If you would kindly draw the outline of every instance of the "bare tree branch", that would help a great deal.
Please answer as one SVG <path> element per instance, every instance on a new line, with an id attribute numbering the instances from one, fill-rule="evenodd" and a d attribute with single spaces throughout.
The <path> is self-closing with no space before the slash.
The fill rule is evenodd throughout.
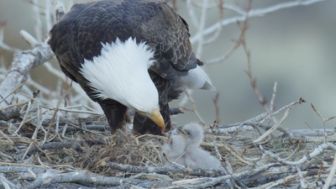
<path id="1" fill-rule="evenodd" d="M 323 187 L 323 189 L 329 189 L 333 178 L 335 177 L 336 169 L 336 154 L 335 154 L 332 166 L 329 174 L 327 178 Z"/>
<path id="2" fill-rule="evenodd" d="M 0 107 L 5 107 L 8 103 L 12 101 L 14 95 L 11 95 L 16 89 L 19 86 L 26 80 L 29 73 L 31 69 L 47 61 L 52 58 L 53 54 L 51 50 L 47 44 L 40 44 L 31 50 L 16 52 L 13 60 L 12 65 L 6 76 L 5 80 L 0 83 L 0 98 L 2 103 L 0 103 Z"/>
<path id="3" fill-rule="evenodd" d="M 290 1 L 283 3 L 281 3 L 264 8 L 257 9 L 249 11 L 249 13 L 245 16 L 238 16 L 230 18 L 226 18 L 223 20 L 211 26 L 206 28 L 203 33 L 198 33 L 194 36 L 191 39 L 192 43 L 196 43 L 200 40 L 202 36 L 211 34 L 211 33 L 215 32 L 218 28 L 222 27 L 239 22 L 243 22 L 247 19 L 257 17 L 261 17 L 266 15 L 280 10 L 285 9 L 291 8 L 299 6 L 305 6 L 326 1 L 327 0 L 297 0 L 295 1 Z"/>

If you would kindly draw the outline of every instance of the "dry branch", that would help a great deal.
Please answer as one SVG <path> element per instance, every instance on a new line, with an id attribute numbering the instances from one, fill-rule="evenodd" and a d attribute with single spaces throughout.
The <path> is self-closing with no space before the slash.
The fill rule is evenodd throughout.
<path id="1" fill-rule="evenodd" d="M 53 54 L 50 48 L 47 44 L 39 44 L 31 50 L 25 51 L 20 51 L 15 53 L 13 61 L 10 69 L 7 74 L 5 78 L 0 84 L 0 108 L 5 107 L 12 103 L 13 95 L 19 86 L 20 87 L 22 83 L 26 80 L 28 75 L 32 68 L 41 64 L 47 61 L 52 58 Z"/>
<path id="2" fill-rule="evenodd" d="M 329 174 L 327 178 L 324 187 L 323 185 L 323 189 L 327 189 L 330 188 L 331 183 L 333 178 L 335 177 L 336 169 L 336 152 L 335 154 L 332 166 Z"/>
<path id="3" fill-rule="evenodd" d="M 95 186 L 99 185 L 112 186 L 121 186 L 133 183 L 138 183 L 133 179 L 124 179 L 117 177 L 111 177 L 103 176 L 88 172 L 89 171 L 78 171 L 66 173 L 58 173 L 58 171 L 54 171 L 57 173 L 55 173 L 52 171 L 48 170 L 47 172 L 42 174 L 38 176 L 34 182 L 27 186 L 27 189 L 32 189 L 37 188 L 42 186 L 46 186 L 50 184 L 57 183 L 76 183 L 87 186 Z"/>
<path id="4" fill-rule="evenodd" d="M 222 175 L 226 173 L 224 171 L 204 170 L 199 169 L 197 170 L 185 169 L 184 167 L 171 165 L 173 166 L 156 167 L 152 166 L 145 166 L 147 167 L 141 166 L 125 165 L 112 162 L 109 162 L 107 166 L 112 169 L 118 170 L 127 173 L 149 173 L 168 174 L 166 175 L 173 174 L 178 174 L 176 173 L 182 174 L 195 176 L 199 176 L 208 177 Z"/>
<path id="5" fill-rule="evenodd" d="M 22 183 L 9 176 L 14 173 L 22 177 L 25 183 L 28 183 L 31 188 L 38 187 L 53 187 L 57 185 L 61 186 L 70 183 L 75 183 L 79 186 L 85 186 L 89 187 L 101 185 L 127 187 L 138 185 L 146 188 L 150 187 L 191 188 L 216 187 L 222 188 L 236 185 L 252 187 L 262 186 L 266 187 L 273 186 L 282 186 L 288 183 L 294 186 L 302 185 L 300 180 L 304 179 L 308 186 L 321 173 L 326 177 L 329 172 L 325 165 L 319 169 L 319 163 L 322 159 L 325 164 L 331 164 L 332 159 L 327 159 L 329 153 L 335 153 L 336 147 L 330 143 L 316 145 L 316 143 L 304 143 L 305 147 L 298 148 L 292 152 L 286 144 L 298 136 L 298 130 L 293 134 L 284 135 L 280 138 L 272 137 L 262 145 L 267 148 L 261 148 L 252 142 L 258 135 L 238 129 L 235 134 L 227 133 L 207 133 L 204 147 L 214 153 L 220 154 L 225 162 L 230 165 L 232 171 L 229 175 L 226 171 L 197 170 L 171 165 L 163 166 L 160 153 L 160 145 L 164 139 L 150 135 L 135 137 L 122 131 L 112 136 L 103 130 L 93 133 L 80 129 L 74 130 L 68 129 L 64 131 L 64 139 L 57 133 L 62 131 L 62 125 L 70 124 L 64 118 L 58 122 L 46 119 L 47 127 L 44 128 L 46 133 L 38 131 L 34 138 L 29 138 L 35 130 L 30 131 L 29 126 L 24 124 L 17 135 L 23 134 L 27 137 L 22 137 L 7 135 L 4 127 L 0 127 L 7 141 L 18 150 L 13 151 L 12 147 L 6 146 L 3 139 L 0 146 L 3 150 L 0 158 L 9 161 L 21 160 L 33 162 L 25 165 L 15 164 L 0 164 L 0 171 L 8 181 L 19 187 Z M 100 118 L 93 117 L 81 120 L 88 124 L 100 123 Z M 298 103 L 291 103 L 291 106 L 287 105 L 274 112 L 287 110 Z M 69 117 L 69 122 L 79 124 L 81 119 Z M 35 109 L 28 112 L 27 117 L 38 114 Z M 13 119 L 12 124 L 19 126 L 22 121 Z M 113 181 L 123 179 L 124 185 Z M 54 114 L 53 110 L 47 110 L 47 114 Z M 53 165 L 51 166 L 36 166 L 40 164 Z M 136 151 L 134 155 L 124 153 Z M 308 136 L 313 136 L 315 132 L 311 131 Z M 36 100 L 33 100 L 31 106 L 35 106 Z M 86 172 L 82 169 L 88 170 L 95 173 Z M 26 176 L 32 173 L 37 176 Z M 280 158 L 289 156 L 291 159 Z M 264 120 L 259 116 L 259 121 Z M 37 122 L 43 123 L 43 119 Z M 274 130 L 273 135 L 278 131 Z M 79 138 L 74 140 L 70 138 Z M 120 174 L 124 176 L 119 178 Z"/>
<path id="6" fill-rule="evenodd" d="M 257 9 L 253 9 L 246 13 L 242 16 L 237 16 L 230 18 L 226 18 L 206 28 L 202 33 L 198 33 L 191 38 L 192 43 L 195 43 L 199 41 L 202 37 L 213 33 L 219 29 L 219 28 L 223 27 L 240 22 L 244 22 L 247 19 L 257 17 L 262 17 L 268 14 L 281 10 L 295 7 L 300 6 L 306 6 L 326 1 L 328 0 L 296 0 L 294 1 L 290 1 L 283 3 L 283 2 L 278 4 L 269 6 L 269 7 Z"/>
<path id="7" fill-rule="evenodd" d="M 269 156 L 276 159 L 279 162 L 290 165 L 300 165 L 310 160 L 324 152 L 327 149 L 331 149 L 335 151 L 336 151 L 336 145 L 335 145 L 331 143 L 324 143 L 318 146 L 311 152 L 305 155 L 301 158 L 300 159 L 295 161 L 291 161 L 287 160 L 289 158 L 281 158 L 277 155 L 272 152 L 268 151 L 263 149 L 264 153 Z"/>
<path id="8" fill-rule="evenodd" d="M 296 101 L 294 101 L 284 106 L 283 106 L 277 110 L 270 113 L 269 112 L 265 112 L 258 115 L 245 121 L 231 124 L 226 124 L 220 125 L 218 129 L 213 130 L 214 132 L 222 134 L 226 134 L 235 132 L 238 130 L 250 130 L 255 129 L 251 126 L 258 125 L 263 125 L 259 123 L 265 122 L 263 121 L 268 118 L 273 117 L 281 113 L 289 110 L 293 108 L 297 105 L 305 103 L 305 100 L 302 98 L 300 98 Z"/>
<path id="9" fill-rule="evenodd" d="M 225 181 L 232 178 L 237 180 L 241 180 L 255 175 L 265 171 L 272 167 L 279 165 L 277 164 L 269 164 L 267 165 L 261 166 L 255 169 L 241 172 L 230 175 L 226 175 L 217 177 L 208 178 L 194 179 L 187 181 L 179 181 L 175 182 L 171 188 L 179 188 L 183 187 L 192 188 L 201 188 L 199 189 L 211 187 L 218 185 L 220 183 L 225 183 Z"/>

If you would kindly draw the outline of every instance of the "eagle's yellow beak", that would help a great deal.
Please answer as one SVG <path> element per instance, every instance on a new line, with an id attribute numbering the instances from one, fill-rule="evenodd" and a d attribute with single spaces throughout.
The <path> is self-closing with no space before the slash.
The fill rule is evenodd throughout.
<path id="1" fill-rule="evenodd" d="M 165 123 L 163 118 L 159 110 L 160 109 L 158 109 L 154 111 L 149 114 L 148 117 L 160 128 L 161 132 L 164 132 L 165 130 Z"/>

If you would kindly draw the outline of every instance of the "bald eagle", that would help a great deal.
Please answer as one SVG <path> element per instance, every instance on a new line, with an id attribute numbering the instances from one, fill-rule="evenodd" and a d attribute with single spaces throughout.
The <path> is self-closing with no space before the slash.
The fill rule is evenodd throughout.
<path id="1" fill-rule="evenodd" d="M 99 103 L 113 132 L 122 126 L 125 120 L 126 110 L 130 108 L 135 110 L 133 125 L 134 131 L 140 133 L 149 133 L 159 134 L 170 129 L 171 123 L 168 104 L 172 99 L 176 99 L 183 90 L 187 87 L 208 89 L 212 87 L 211 81 L 203 70 L 199 67 L 203 63 L 195 57 L 189 39 L 190 35 L 186 21 L 176 13 L 168 4 L 155 0 L 104 0 L 85 4 L 76 4 L 71 9 L 51 30 L 49 43 L 59 62 L 61 69 L 67 76 L 80 85 L 91 99 Z"/>

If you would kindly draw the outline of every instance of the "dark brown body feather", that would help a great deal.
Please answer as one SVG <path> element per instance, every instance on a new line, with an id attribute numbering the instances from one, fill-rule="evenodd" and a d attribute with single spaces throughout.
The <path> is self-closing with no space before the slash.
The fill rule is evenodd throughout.
<path id="1" fill-rule="evenodd" d="M 86 4 L 78 4 L 73 6 L 69 13 L 64 16 L 60 22 L 53 27 L 50 33 L 51 37 L 49 43 L 57 58 L 64 73 L 73 80 L 79 83 L 91 98 L 102 106 L 112 130 L 121 127 L 126 110 L 125 106 L 113 100 L 103 100 L 95 98 L 95 92 L 88 85 L 86 81 L 79 71 L 85 59 L 91 60 L 95 56 L 99 55 L 102 47 L 102 43 L 113 42 L 118 38 L 123 41 L 131 37 L 136 38 L 138 42 L 142 41 L 149 45 L 155 52 L 155 63 L 149 70 L 150 75 L 159 92 L 159 101 L 161 112 L 169 130 L 170 126 L 169 108 L 168 102 L 173 99 L 178 97 L 180 91 L 178 85 L 178 77 L 186 74 L 188 70 L 194 68 L 201 62 L 196 59 L 192 51 L 189 39 L 189 34 L 188 27 L 185 21 L 178 15 L 165 3 L 161 3 L 156 0 L 105 0 Z M 159 134 L 159 130 L 151 120 L 136 113 L 134 120 L 134 129 L 141 133 L 150 132 Z"/>

